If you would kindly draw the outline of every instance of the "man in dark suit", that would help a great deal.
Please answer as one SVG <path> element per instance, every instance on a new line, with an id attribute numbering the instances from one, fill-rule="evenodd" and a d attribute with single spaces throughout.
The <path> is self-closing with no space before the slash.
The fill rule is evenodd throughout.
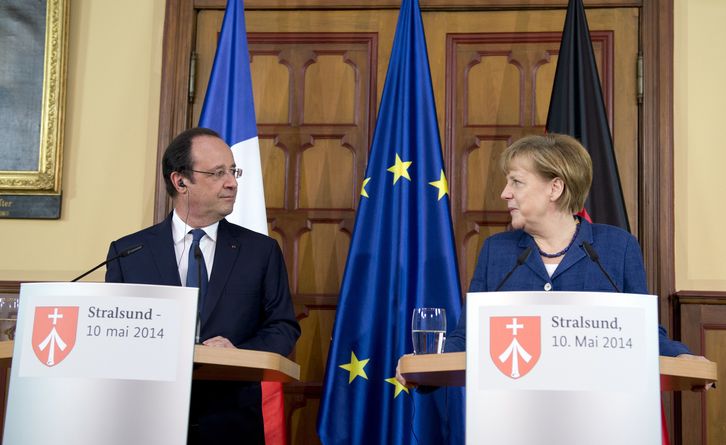
<path id="1" fill-rule="evenodd" d="M 232 212 L 237 192 L 237 179 L 243 172 L 236 167 L 230 147 L 211 129 L 193 128 L 178 135 L 167 148 L 163 156 L 162 167 L 167 192 L 172 199 L 174 210 L 163 222 L 110 243 L 108 259 L 136 244 L 143 244 L 144 248 L 133 255 L 109 263 L 106 275 L 106 282 L 118 282 L 201 287 L 200 314 L 201 325 L 200 340 L 206 346 L 260 350 L 289 355 L 301 331 L 294 315 L 286 271 L 281 251 L 273 239 L 228 222 L 223 218 Z M 259 383 L 195 381 L 192 386 L 189 443 L 202 444 L 264 443 L 260 387 Z M 199 263 L 197 244 L 202 253 L 203 262 Z"/>

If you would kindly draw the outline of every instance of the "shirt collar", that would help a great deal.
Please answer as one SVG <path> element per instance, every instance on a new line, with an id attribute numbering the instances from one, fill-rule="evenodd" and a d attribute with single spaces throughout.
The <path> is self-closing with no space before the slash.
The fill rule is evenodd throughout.
<path id="1" fill-rule="evenodd" d="M 194 228 L 185 223 L 179 216 L 176 210 L 174 208 L 172 219 L 172 232 L 174 244 L 182 242 L 187 234 Z M 209 238 L 216 243 L 219 221 L 205 227 L 201 227 Z"/>

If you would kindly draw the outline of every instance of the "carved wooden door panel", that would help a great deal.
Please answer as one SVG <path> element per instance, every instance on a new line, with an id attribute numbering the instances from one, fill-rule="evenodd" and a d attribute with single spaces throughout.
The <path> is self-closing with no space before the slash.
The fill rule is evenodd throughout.
<path id="1" fill-rule="evenodd" d="M 359 14 L 348 12 L 335 13 L 265 12 L 247 11 L 246 16 L 253 86 L 270 236 L 279 241 L 284 253 L 297 314 L 303 333 L 297 344 L 294 358 L 301 366 L 301 384 L 286 385 L 286 406 L 290 414 L 290 436 L 293 443 L 316 443 L 315 423 L 336 306 L 372 133 L 378 95 L 380 34 L 387 35 L 389 51 L 396 17 L 396 12 Z M 201 11 L 198 16 L 196 45 L 199 93 L 192 109 L 194 122 L 198 121 L 223 15 L 221 11 Z"/>
<path id="2" fill-rule="evenodd" d="M 254 93 L 270 234 L 282 245 L 302 334 L 294 354 L 302 369 L 301 383 L 285 386 L 291 443 L 318 443 L 315 424 L 340 283 L 342 279 L 359 194 L 398 15 L 395 9 L 323 11 L 247 10 L 246 15 Z M 426 11 L 424 21 L 441 135 L 445 153 L 462 286 L 466 290 L 483 238 L 505 228 L 509 218 L 499 196 L 504 180 L 496 165 L 496 157 L 506 145 L 524 134 L 543 133 L 565 10 L 525 10 L 521 11 Z M 587 10 L 607 104 L 631 225 L 637 231 L 638 122 L 635 83 L 638 25 L 638 8 L 605 8 Z M 201 9 L 196 17 L 197 93 L 191 108 L 192 122 L 197 123 L 224 11 Z"/>
<path id="3" fill-rule="evenodd" d="M 504 202 L 499 196 L 506 182 L 497 162 L 500 154 L 508 145 L 524 135 L 544 132 L 557 60 L 563 16 L 555 11 L 468 14 L 457 21 L 457 31 L 447 27 L 446 41 L 446 157 L 451 188 L 452 207 L 462 286 L 467 287 L 473 273 L 479 250 L 486 237 L 505 229 L 510 219 Z M 637 109 L 635 69 L 638 47 L 637 34 L 638 10 L 625 8 L 587 11 L 592 39 L 614 142 L 630 222 L 634 234 L 638 231 L 637 211 L 638 156 L 637 143 Z M 478 28 L 485 32 L 470 32 Z M 501 26 L 503 21 L 512 27 Z"/>

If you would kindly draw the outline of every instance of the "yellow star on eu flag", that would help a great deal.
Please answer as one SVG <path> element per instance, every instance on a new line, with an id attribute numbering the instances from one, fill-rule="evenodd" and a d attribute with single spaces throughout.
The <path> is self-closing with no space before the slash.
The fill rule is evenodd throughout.
<path id="1" fill-rule="evenodd" d="M 351 361 L 345 364 L 339 365 L 339 367 L 348 371 L 349 371 L 349 384 L 358 376 L 368 379 L 364 369 L 369 360 L 370 359 L 358 360 L 354 352 L 351 352 Z"/>
<path id="2" fill-rule="evenodd" d="M 400 383 L 395 377 L 385 379 L 386 382 L 394 385 L 395 386 L 394 399 L 402 392 L 400 391 L 404 391 L 408 394 L 410 394 L 408 388 Z"/>
<path id="3" fill-rule="evenodd" d="M 394 165 L 386 170 L 394 174 L 393 184 L 395 185 L 398 180 L 403 177 L 411 181 L 410 177 L 407 170 L 413 162 L 409 161 L 403 162 L 399 156 L 396 152 L 396 161 Z"/>
<path id="4" fill-rule="evenodd" d="M 362 184 L 361 191 L 361 196 L 368 198 L 369 196 L 366 190 L 365 189 L 366 185 L 368 184 L 371 179 L 370 176 L 369 178 L 365 178 Z"/>
<path id="5" fill-rule="evenodd" d="M 440 179 L 437 181 L 429 182 L 429 185 L 438 188 L 438 200 L 442 199 L 444 195 L 448 194 L 449 190 L 448 187 L 448 183 L 444 174 L 443 170 L 442 168 L 440 175 Z"/>

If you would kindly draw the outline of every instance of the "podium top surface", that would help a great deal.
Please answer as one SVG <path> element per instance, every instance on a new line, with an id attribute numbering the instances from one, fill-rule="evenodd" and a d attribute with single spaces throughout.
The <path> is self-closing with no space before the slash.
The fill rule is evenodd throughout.
<path id="1" fill-rule="evenodd" d="M 266 381 L 290 382 L 299 380 L 300 374 L 300 365 L 276 353 L 243 349 L 215 348 L 202 345 L 196 345 L 194 355 L 194 370 L 193 379 L 198 380 L 223 380 Z"/>
<path id="2" fill-rule="evenodd" d="M 415 384 L 437 386 L 464 386 L 466 379 L 466 352 L 461 352 L 454 353 L 419 355 L 403 355 L 400 360 L 400 372 L 407 381 Z M 689 390 L 694 387 L 702 386 L 717 380 L 717 364 L 714 362 L 681 358 L 660 356 L 661 391 L 670 391 Z"/>
<path id="3" fill-rule="evenodd" d="M 269 352 L 226 348 L 215 348 L 196 344 L 194 354 L 194 366 L 193 379 L 204 380 L 266 381 L 290 382 L 298 380 L 300 375 L 300 368 L 298 364 L 278 354 Z M 0 341 L 0 367 L 9 367 L 12 361 L 14 341 Z"/>

